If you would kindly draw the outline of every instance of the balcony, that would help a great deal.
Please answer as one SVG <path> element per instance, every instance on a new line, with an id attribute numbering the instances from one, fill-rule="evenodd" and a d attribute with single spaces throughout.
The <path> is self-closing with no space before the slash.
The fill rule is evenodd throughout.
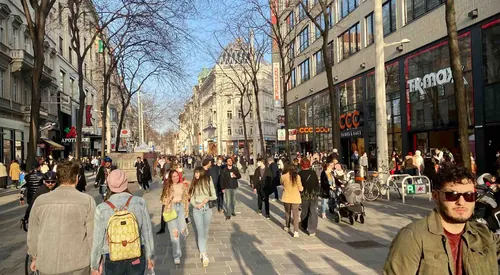
<path id="1" fill-rule="evenodd" d="M 0 55 L 1 59 L 7 60 L 10 64 L 11 57 L 10 54 L 10 50 L 8 46 L 1 42 L 0 43 Z"/>
<path id="2" fill-rule="evenodd" d="M 14 73 L 20 71 L 25 71 L 32 70 L 34 65 L 34 60 L 33 56 L 24 50 L 20 49 L 16 49 L 14 50 L 10 50 L 10 55 L 12 59 L 12 63 L 11 72 Z"/>

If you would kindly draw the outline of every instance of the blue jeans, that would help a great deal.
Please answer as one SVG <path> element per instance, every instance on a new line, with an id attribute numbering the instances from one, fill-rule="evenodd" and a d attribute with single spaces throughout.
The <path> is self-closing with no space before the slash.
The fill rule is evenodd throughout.
<path id="1" fill-rule="evenodd" d="M 144 251 L 143 251 L 142 255 L 138 258 L 134 259 L 118 261 L 114 262 L 110 260 L 109 255 L 107 255 L 104 264 L 104 274 L 117 274 L 138 275 L 142 275 L 146 272 L 147 262 Z"/>
<path id="2" fill-rule="evenodd" d="M 167 224 L 172 244 L 173 256 L 174 259 L 182 257 L 182 253 L 180 243 L 180 236 L 183 235 L 187 238 L 187 225 L 185 220 L 184 205 L 181 203 L 176 203 L 171 206 L 177 213 L 177 218 L 171 221 L 167 222 Z M 178 236 L 176 238 L 174 233 Z"/>
<path id="3" fill-rule="evenodd" d="M 328 204 L 329 199 L 327 198 L 322 198 L 321 201 L 321 212 L 322 214 L 326 214 L 326 212 Z"/>
<path id="4" fill-rule="evenodd" d="M 225 189 L 224 192 L 224 204 L 225 202 L 224 211 L 226 217 L 230 217 L 233 214 L 235 214 L 235 206 L 236 200 L 235 196 L 236 196 L 237 189 Z"/>
<path id="5" fill-rule="evenodd" d="M 202 209 L 193 208 L 193 217 L 197 232 L 198 242 L 198 246 L 200 254 L 206 253 L 207 249 L 206 249 L 209 231 L 210 224 L 212 219 L 213 213 L 212 209 L 208 207 L 207 203 Z"/>

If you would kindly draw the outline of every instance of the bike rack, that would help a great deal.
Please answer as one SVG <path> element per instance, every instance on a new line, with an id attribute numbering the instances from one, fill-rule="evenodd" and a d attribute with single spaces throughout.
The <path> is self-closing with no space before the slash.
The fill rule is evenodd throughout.
<path id="1" fill-rule="evenodd" d="M 387 200 L 390 200 L 390 189 L 389 182 L 392 180 L 396 181 L 397 179 L 398 178 L 403 178 L 403 179 L 411 175 L 407 174 L 393 174 L 388 177 L 386 181 L 386 186 L 388 187 L 387 192 Z M 396 182 L 394 183 L 397 184 Z"/>
<path id="2" fill-rule="evenodd" d="M 401 189 L 402 202 L 405 203 L 405 197 L 406 193 L 405 191 L 406 181 L 408 181 L 410 179 L 415 180 L 420 179 L 424 179 L 428 182 L 425 184 L 427 187 L 427 193 L 429 197 L 429 201 L 433 200 L 432 199 L 431 187 L 431 183 L 428 177 L 424 176 L 406 176 L 402 181 L 402 191 Z"/>

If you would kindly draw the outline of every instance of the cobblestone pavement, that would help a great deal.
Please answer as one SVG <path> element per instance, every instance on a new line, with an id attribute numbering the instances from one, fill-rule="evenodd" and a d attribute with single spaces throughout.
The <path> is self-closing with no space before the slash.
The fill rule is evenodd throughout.
<path id="1" fill-rule="evenodd" d="M 366 224 L 357 223 L 353 226 L 344 221 L 338 224 L 329 219 L 320 219 L 317 235 L 313 237 L 301 232 L 299 238 L 294 238 L 282 229 L 284 222 L 284 213 L 282 204 L 278 202 L 271 202 L 271 220 L 266 220 L 255 212 L 257 202 L 246 181 L 242 180 L 238 191 L 237 216 L 226 222 L 223 215 L 215 211 L 210 230 L 210 237 L 208 242 L 209 268 L 202 268 L 196 242 L 196 232 L 194 224 L 189 225 L 190 234 L 182 243 L 183 256 L 180 265 L 174 266 L 168 232 L 162 235 L 155 235 L 156 253 L 156 274 L 335 274 L 380 274 L 391 241 L 399 229 L 414 220 L 427 215 L 433 204 L 424 198 L 408 198 L 406 205 L 396 200 L 389 201 L 383 200 L 366 204 Z M 24 274 L 24 264 L 26 249 L 26 233 L 19 228 L 19 222 L 27 206 L 19 206 L 16 195 L 0 192 L 0 274 Z M 131 191 L 136 195 L 142 196 L 147 200 L 155 231 L 159 230 L 161 206 L 159 199 L 161 192 L 160 180 L 156 180 L 150 193 L 143 193 L 136 184 L 131 184 Z M 96 190 L 88 184 L 88 193 L 96 198 L 97 203 L 101 201 Z M 93 177 L 88 177 L 88 183 L 93 183 Z M 188 171 L 186 176 L 190 178 L 193 174 Z"/>

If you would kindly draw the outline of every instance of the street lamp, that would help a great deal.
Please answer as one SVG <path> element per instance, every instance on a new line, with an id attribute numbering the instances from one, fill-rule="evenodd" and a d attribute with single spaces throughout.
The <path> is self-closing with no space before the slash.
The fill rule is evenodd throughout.
<path id="1" fill-rule="evenodd" d="M 387 133 L 387 122 L 386 99 L 385 72 L 385 63 L 384 48 L 390 46 L 399 45 L 398 50 L 403 51 L 403 44 L 409 43 L 410 39 L 404 39 L 398 42 L 386 44 L 384 43 L 383 32 L 382 7 L 382 0 L 374 0 L 375 50 L 375 83 L 376 117 L 376 133 L 377 155 L 377 167 L 379 178 L 382 182 L 385 180 L 390 169 L 389 164 L 389 159 Z"/>

